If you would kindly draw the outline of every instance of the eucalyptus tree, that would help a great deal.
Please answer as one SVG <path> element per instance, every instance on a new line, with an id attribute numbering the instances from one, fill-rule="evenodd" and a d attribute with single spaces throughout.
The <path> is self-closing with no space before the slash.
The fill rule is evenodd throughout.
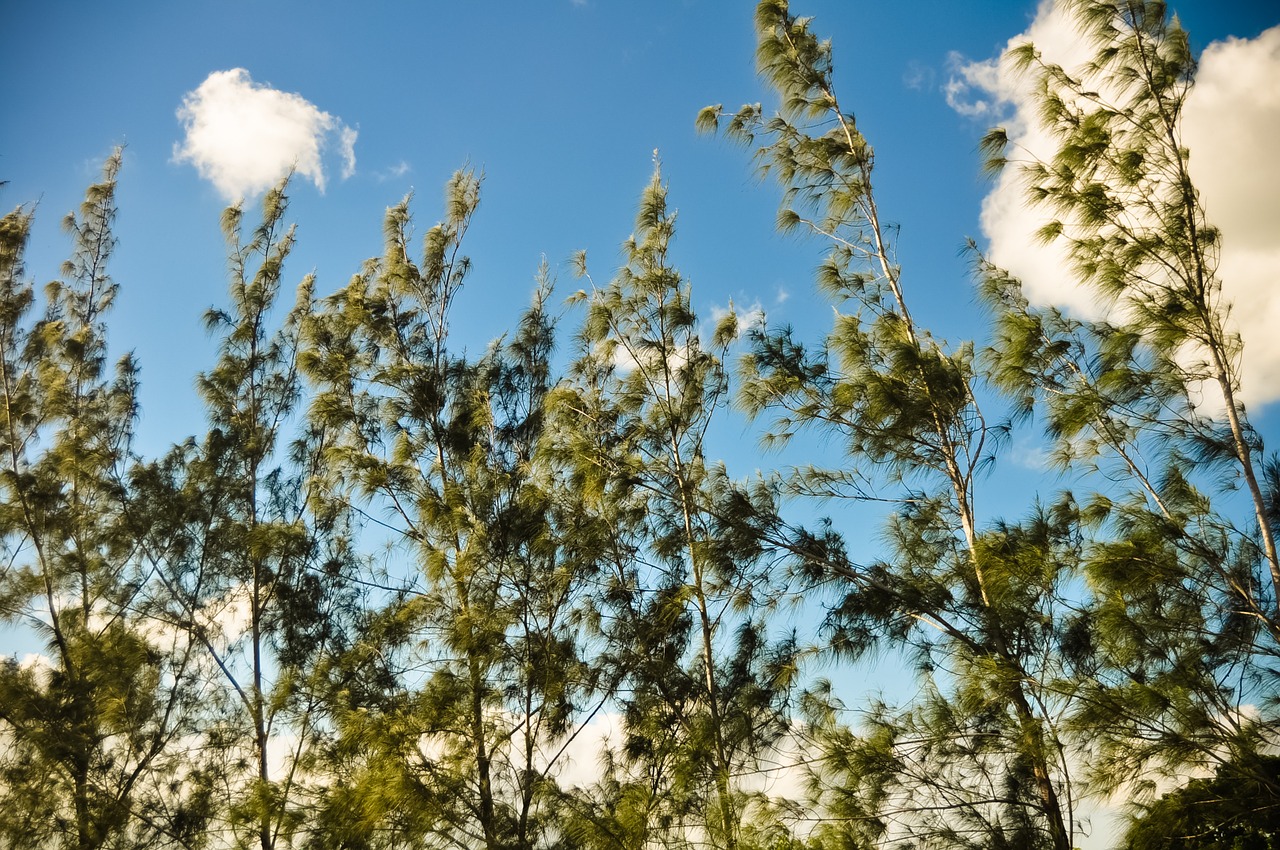
<path id="1" fill-rule="evenodd" d="M 31 319 L 38 302 L 21 263 L 33 215 L 22 207 L 0 220 L 0 548 L 0 622 L 21 640 L 32 639 L 43 652 L 0 663 L 0 844 L 11 847 L 71 847 L 154 846 L 191 840 L 181 801 L 169 793 L 179 736 L 190 733 L 189 654 L 142 619 L 138 561 L 126 514 L 130 495 L 126 480 L 136 403 L 136 367 L 126 354 L 109 373 L 105 319 L 118 291 L 106 268 L 114 248 L 115 190 L 121 156 L 118 150 L 106 161 L 102 180 L 90 186 L 78 211 L 63 221 L 74 242 L 60 279 L 46 286 L 43 316 Z"/>
<path id="2" fill-rule="evenodd" d="M 1078 546 L 1071 500 L 1034 507 L 1025 523 L 979 528 L 976 485 L 1001 431 L 982 412 L 973 344 L 949 346 L 920 327 L 909 310 L 908 277 L 899 263 L 874 192 L 874 151 L 835 94 L 830 43 L 816 37 L 807 20 L 793 16 L 785 0 L 762 0 L 756 11 L 758 68 L 781 102 L 772 116 L 758 103 L 727 114 L 718 106 L 707 107 L 697 117 L 702 130 L 724 126 L 730 137 L 754 148 L 762 171 L 776 178 L 785 191 L 778 221 L 782 230 L 813 233 L 830 245 L 817 282 L 837 308 L 832 332 L 817 345 L 805 345 L 787 328 L 761 328 L 750 333 L 751 352 L 743 358 L 740 402 L 752 416 L 772 416 L 771 440 L 784 443 L 805 431 L 837 440 L 846 453 L 844 465 L 796 470 L 790 485 L 795 493 L 838 499 L 873 499 L 894 505 L 885 530 L 889 552 L 868 564 L 850 563 L 838 534 L 813 534 L 776 527 L 775 538 L 808 559 L 813 582 L 840 587 L 828 617 L 834 651 L 853 658 L 887 642 L 913 655 L 921 679 L 919 699 L 903 708 L 874 708 L 863 734 L 849 734 L 821 700 L 812 724 L 823 759 L 814 776 L 815 796 L 834 818 L 818 830 L 825 839 L 921 846 L 1042 846 L 1070 850 L 1075 836 L 1074 791 L 1060 716 L 1065 699 L 1055 685 L 1063 670 L 1056 644 L 1064 584 L 1071 580 Z"/>
<path id="3" fill-rule="evenodd" d="M 307 324 L 305 368 L 315 390 L 310 419 L 333 436 L 321 457 L 329 487 L 352 500 L 404 555 L 401 590 L 391 590 L 363 637 L 335 670 L 336 758 L 351 789 L 331 796 L 325 819 L 334 826 L 331 841 L 413 843 L 427 840 L 486 848 L 547 846 L 557 835 L 555 782 L 566 748 L 589 712 L 594 679 L 573 626 L 601 530 L 593 530 L 544 458 L 545 399 L 554 382 L 550 361 L 554 340 L 549 281 L 543 271 L 532 304 L 513 333 L 474 360 L 457 351 L 449 336 L 450 314 L 472 264 L 461 247 L 479 201 L 481 177 L 467 170 L 454 175 L 446 188 L 446 217 L 425 234 L 420 262 L 412 259 L 409 199 L 387 210 L 384 257 L 369 262 L 345 288 L 320 303 Z"/>
<path id="4" fill-rule="evenodd" d="M 230 306 L 206 312 L 206 327 L 219 335 L 219 357 L 211 370 L 198 376 L 197 385 L 206 406 L 210 429 L 201 440 L 188 439 L 155 463 L 140 464 L 132 474 L 138 496 L 133 520 L 146 530 L 140 547 L 152 570 L 154 607 L 201 653 L 205 712 L 188 785 L 206 804 L 206 830 L 221 841 L 267 849 L 290 844 L 307 823 L 308 757 L 324 729 L 315 674 L 324 658 L 341 646 L 351 601 L 351 558 L 340 511 L 307 512 L 316 434 L 304 435 L 291 449 L 287 441 L 300 396 L 297 356 L 300 321 L 310 306 L 311 276 L 300 283 L 297 304 L 274 326 L 285 262 L 295 242 L 295 227 L 286 224 L 287 178 L 264 195 L 261 222 L 244 236 L 242 205 L 231 206 L 223 213 L 222 228 L 229 247 Z"/>
<path id="5" fill-rule="evenodd" d="M 1276 458 L 1268 457 L 1241 401 L 1241 339 L 1233 330 L 1217 269 L 1223 234 L 1213 227 L 1190 174 L 1190 153 L 1181 138 L 1181 115 L 1197 69 L 1186 35 L 1161 2 L 1079 2 L 1069 4 L 1095 54 L 1081 69 L 1064 69 L 1045 60 L 1032 43 L 1019 48 L 1010 56 L 1037 85 L 1042 125 L 1054 142 L 1044 156 L 1011 145 L 1004 130 L 994 130 L 984 140 L 992 168 L 1017 168 L 1032 201 L 1051 214 L 1039 236 L 1066 249 L 1073 277 L 1107 312 L 1102 320 L 1086 320 L 1030 305 L 1017 281 L 985 264 L 985 293 L 997 317 L 996 338 L 988 357 L 995 383 L 1043 421 L 1050 446 L 1063 470 L 1106 469 L 1111 480 L 1081 502 L 1092 541 L 1085 562 L 1093 600 L 1070 627 L 1079 693 L 1075 721 L 1092 741 L 1092 778 L 1106 791 L 1163 774 L 1180 778 L 1193 766 L 1216 770 L 1280 799 L 1274 775 L 1258 769 L 1277 742 L 1276 665 L 1280 636 Z"/>
<path id="6" fill-rule="evenodd" d="M 589 845 L 614 847 L 673 846 L 704 841 L 727 848 L 738 847 L 760 787 L 760 767 L 788 733 L 787 707 L 798 654 L 791 636 L 770 634 L 769 615 L 786 596 L 785 573 L 774 571 L 756 528 L 772 507 L 766 492 L 753 499 L 707 456 L 707 433 L 727 400 L 728 378 L 721 358 L 737 334 L 738 318 L 730 312 L 716 328 L 708 347 L 691 302 L 690 287 L 670 262 L 676 215 L 667 207 L 667 190 L 657 169 L 640 202 L 634 233 L 624 246 L 627 263 L 607 286 L 578 294 L 587 310 L 570 379 L 554 400 L 565 452 L 594 509 L 625 543 L 601 579 L 600 615 L 597 622 L 619 690 L 616 703 L 622 714 L 622 748 L 607 757 L 602 781 L 588 792 L 603 811 L 579 820 L 578 828 L 593 835 Z"/>

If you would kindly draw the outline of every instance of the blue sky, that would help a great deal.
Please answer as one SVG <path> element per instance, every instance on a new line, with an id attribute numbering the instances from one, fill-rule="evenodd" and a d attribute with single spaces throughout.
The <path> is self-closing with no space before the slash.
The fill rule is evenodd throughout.
<path id="1" fill-rule="evenodd" d="M 319 160 L 324 192 L 302 174 L 294 181 L 291 210 L 300 230 L 288 282 L 315 270 L 321 294 L 340 288 L 365 257 L 379 253 L 381 212 L 412 189 L 421 230 L 436 221 L 443 181 L 468 162 L 487 174 L 482 206 L 468 245 L 476 270 L 456 317 L 456 333 L 474 350 L 504 330 L 527 298 L 538 262 L 545 254 L 566 293 L 576 288 L 563 262 L 575 250 L 587 248 L 596 279 L 607 278 L 620 261 L 617 246 L 629 234 L 635 202 L 658 149 L 681 221 L 675 259 L 694 285 L 695 304 L 704 315 L 732 298 L 741 309 L 759 304 L 773 320 L 820 332 L 830 313 L 811 296 L 810 274 L 822 246 L 773 235 L 775 190 L 754 180 L 745 151 L 693 132 L 693 115 L 707 103 L 738 104 L 765 98 L 753 69 L 752 2 L 708 2 L 370 3 L 299 2 L 83 3 L 16 1 L 0 10 L 6 41 L 0 72 L 10 82 L 6 120 L 0 128 L 0 177 L 4 204 L 39 203 L 27 270 L 38 283 L 53 277 L 68 245 L 58 226 L 113 145 L 126 144 L 114 276 L 122 289 L 111 324 L 114 346 L 135 350 L 142 366 L 141 447 L 154 451 L 201 428 L 192 377 L 211 362 L 213 344 L 200 329 L 200 314 L 225 298 L 224 250 L 216 221 L 228 197 L 176 152 L 187 142 L 178 110 L 212 74 L 242 69 L 241 81 L 303 101 L 331 122 Z M 951 339 L 982 334 L 960 248 L 966 236 L 982 237 L 978 210 L 991 185 L 979 175 L 976 141 L 997 114 L 963 115 L 947 101 L 966 64 L 990 59 L 1034 20 L 1035 4 L 1014 2 L 853 3 L 818 0 L 793 4 L 834 41 L 838 90 L 876 148 L 881 208 L 902 227 L 900 250 L 923 322 Z M 1250 37 L 1280 21 L 1280 9 L 1261 2 L 1175 4 L 1198 48 L 1227 35 Z M 345 177 L 341 129 L 354 130 L 354 169 Z"/>

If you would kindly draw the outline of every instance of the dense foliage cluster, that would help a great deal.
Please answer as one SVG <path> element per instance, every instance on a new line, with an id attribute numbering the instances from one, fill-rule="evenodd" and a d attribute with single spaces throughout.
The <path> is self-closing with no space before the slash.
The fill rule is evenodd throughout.
<path id="1" fill-rule="evenodd" d="M 450 343 L 450 313 L 471 269 L 463 244 L 482 192 L 477 174 L 459 171 L 446 187 L 443 218 L 414 246 L 408 199 L 386 212 L 385 252 L 324 298 L 305 277 L 291 307 L 279 304 L 294 236 L 284 182 L 266 195 L 256 224 L 236 205 L 225 212 L 230 299 L 205 317 L 219 344 L 217 361 L 198 378 L 209 430 L 152 459 L 133 448 L 138 364 L 107 359 L 118 154 L 66 224 L 74 246 L 59 279 L 37 294 L 22 264 L 33 212 L 21 206 L 0 221 L 0 620 L 41 640 L 43 657 L 0 662 L 0 848 L 525 848 L 1046 848 L 1071 850 L 1088 831 L 1085 802 L 1128 798 L 1134 817 L 1124 847 L 1271 847 L 1280 844 L 1278 725 L 1280 467 L 1238 403 L 1240 341 L 1230 330 L 1215 268 L 1220 235 L 1206 220 L 1179 139 L 1179 113 L 1195 71 L 1185 37 L 1158 2 L 1077 0 L 1071 4 L 1098 53 L 1081 79 L 1026 48 L 1015 57 L 1036 81 L 1056 155 L 1026 161 L 994 130 L 983 143 L 992 168 L 1020 169 L 1032 198 L 1054 216 L 1041 236 L 1067 245 L 1076 280 L 1110 308 L 1099 322 L 1036 306 L 974 247 L 976 281 L 992 320 L 985 339 L 950 346 L 915 321 L 909 267 L 900 265 L 875 199 L 873 150 L 837 97 L 830 48 L 782 0 L 761 0 L 757 11 L 758 63 L 779 107 L 705 108 L 697 124 L 745 143 L 784 191 L 780 227 L 810 233 L 829 248 L 816 282 L 836 307 L 830 335 L 815 340 L 729 315 L 708 333 L 671 255 L 676 218 L 659 171 L 643 192 L 621 271 L 602 286 L 576 261 L 586 287 L 568 300 L 576 332 L 563 336 L 547 269 L 517 325 L 478 357 Z M 982 521 L 983 473 L 1014 427 L 1041 427 L 1064 483 L 1012 519 Z M 714 457 L 707 433 L 735 402 L 780 444 L 811 434 L 840 449 L 838 459 L 736 481 Z M 883 650 L 910 661 L 916 696 L 903 704 L 846 706 L 819 673 Z M 796 521 L 844 500 L 887 504 L 879 558 L 855 562 L 838 523 Z M 811 634 L 794 629 L 798 605 L 822 621 Z M 1225 400 L 1217 414 L 1194 405 L 1208 386 Z"/>

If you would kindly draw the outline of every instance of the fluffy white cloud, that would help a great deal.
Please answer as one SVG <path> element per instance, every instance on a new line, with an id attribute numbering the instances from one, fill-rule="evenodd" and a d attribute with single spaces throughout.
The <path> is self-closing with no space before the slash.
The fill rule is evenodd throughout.
<path id="1" fill-rule="evenodd" d="M 1210 45 L 1201 57 L 1199 71 L 1182 116 L 1183 140 L 1192 152 L 1190 168 L 1211 222 L 1221 228 L 1224 238 L 1219 268 L 1225 299 L 1234 306 L 1232 321 L 1245 341 L 1243 399 L 1254 404 L 1280 399 L 1280 336 L 1272 331 L 1280 319 L 1280 289 L 1274 285 L 1280 256 L 1280 164 L 1271 151 L 1280 130 L 1280 26 L 1250 40 L 1234 39 Z M 1101 310 L 1088 293 L 1061 272 L 1066 266 L 1064 251 L 1056 245 L 1041 246 L 1033 235 L 1049 216 L 1028 206 L 1020 179 L 1013 170 L 1005 171 L 984 201 L 980 225 L 989 241 L 988 258 L 1023 280 L 1027 296 L 1037 303 L 1060 305 L 1081 316 L 1098 317 Z M 1048 158 L 1055 147 L 1037 119 L 1037 100 L 1030 80 L 999 59 L 968 63 L 955 56 L 949 83 L 943 88 L 949 104 L 959 113 L 1002 123 L 1008 128 L 1011 144 L 1026 156 Z M 1031 40 L 1047 59 L 1069 70 L 1078 69 L 1091 55 L 1064 9 L 1052 2 L 1043 1 L 1030 28 L 1009 42 L 1009 48 Z"/>
<path id="2" fill-rule="evenodd" d="M 988 258 L 1022 280 L 1028 297 L 1035 303 L 1063 305 L 1079 315 L 1098 316 L 1090 294 L 1062 275 L 1061 270 L 1066 267 L 1065 251 L 1055 245 L 1042 246 L 1034 235 L 1049 217 L 1027 205 L 1023 181 L 1015 169 L 1005 169 L 982 204 L 981 227 L 989 241 Z M 1039 122 L 1033 82 L 1001 57 L 977 62 L 965 62 L 957 53 L 950 57 L 951 76 L 944 90 L 949 105 L 961 114 L 1006 126 L 1011 145 L 1027 156 L 1045 158 L 1051 156 L 1055 143 Z M 1035 19 L 1027 31 L 1009 40 L 1008 49 L 1031 40 L 1048 60 L 1070 69 L 1088 60 L 1091 52 L 1081 40 L 1066 10 L 1050 2 L 1042 2 Z"/>
<path id="3" fill-rule="evenodd" d="M 1203 53 L 1194 86 L 1183 111 L 1183 140 L 1191 152 L 1190 173 L 1200 191 L 1209 221 L 1223 230 L 1223 241 L 1219 269 L 1225 298 L 1233 305 L 1232 322 L 1245 341 L 1243 360 L 1244 400 L 1256 403 L 1280 400 L 1280 335 L 1274 331 L 1280 324 L 1280 287 L 1276 286 L 1280 265 L 1280 161 L 1273 152 L 1280 133 L 1280 27 L 1271 28 L 1252 40 L 1232 39 L 1210 45 Z"/>
<path id="4" fill-rule="evenodd" d="M 184 127 L 184 140 L 174 146 L 174 161 L 190 163 L 230 202 L 264 192 L 292 168 L 298 175 L 312 180 L 319 190 L 324 191 L 326 178 L 321 156 L 331 142 L 335 143 L 342 161 L 341 174 L 344 179 L 354 174 L 356 131 L 296 93 L 288 93 L 254 82 L 245 68 L 213 72 L 199 87 L 185 95 L 176 115 Z"/>

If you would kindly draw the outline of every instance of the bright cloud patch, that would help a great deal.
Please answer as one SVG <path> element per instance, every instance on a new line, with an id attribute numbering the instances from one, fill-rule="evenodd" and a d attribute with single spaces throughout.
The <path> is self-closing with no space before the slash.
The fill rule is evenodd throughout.
<path id="1" fill-rule="evenodd" d="M 1015 169 L 1006 169 L 982 204 L 981 227 L 989 241 L 987 258 L 1022 280 L 1027 296 L 1035 303 L 1061 305 L 1080 315 L 1098 317 L 1090 294 L 1060 273 L 1068 265 L 1064 250 L 1056 244 L 1041 245 L 1035 233 L 1049 218 L 1044 212 L 1028 207 L 1023 181 Z M 950 56 L 951 77 L 944 89 L 948 104 L 959 113 L 1007 127 L 1011 146 L 1033 157 L 1051 158 L 1055 142 L 1038 121 L 1033 81 L 999 58 L 967 63 L 957 54 Z M 1073 69 L 1089 59 L 1091 52 L 1079 37 L 1066 10 L 1046 2 L 1027 31 L 1009 41 L 1009 49 L 1029 40 L 1036 44 L 1047 60 Z"/>
<path id="2" fill-rule="evenodd" d="M 1225 298 L 1233 305 L 1232 322 L 1245 341 L 1243 395 L 1246 402 L 1259 403 L 1280 399 L 1280 337 L 1271 330 L 1280 320 L 1280 290 L 1273 285 L 1280 264 L 1280 164 L 1271 151 L 1280 131 L 1280 26 L 1251 40 L 1233 39 L 1207 47 L 1182 116 L 1183 139 L 1192 152 L 1190 168 L 1211 222 L 1222 230 L 1224 238 L 1219 268 Z M 1060 305 L 1083 317 L 1099 317 L 1100 311 L 1090 294 L 1061 273 L 1067 264 L 1063 250 L 1056 245 L 1040 246 L 1034 235 L 1049 215 L 1028 206 L 1020 176 L 1009 168 L 983 202 L 981 226 L 989 241 L 988 258 L 1020 278 L 1032 302 Z M 1001 123 L 1008 129 L 1011 148 L 1044 160 L 1052 156 L 1055 146 L 1037 118 L 1037 102 L 1031 81 L 1001 61 L 966 62 L 954 56 L 950 80 L 944 88 L 948 103 L 959 113 Z M 1071 71 L 1086 63 L 1091 53 L 1063 8 L 1046 1 L 1026 32 L 1009 41 L 1009 48 L 1031 40 L 1047 59 Z"/>
<path id="3" fill-rule="evenodd" d="M 1274 27 L 1252 40 L 1233 39 L 1211 45 L 1202 54 L 1195 84 L 1183 111 L 1183 139 L 1191 152 L 1189 167 L 1193 179 L 1199 188 L 1209 221 L 1223 231 L 1223 243 L 1219 266 L 1224 295 L 1233 306 L 1232 323 L 1246 341 L 1243 360 L 1245 401 L 1264 402 L 1280 399 L 1280 335 L 1274 331 L 1280 324 L 1280 287 L 1276 287 L 1280 263 L 1280 162 L 1273 151 L 1280 134 L 1280 27 Z"/>
<path id="4" fill-rule="evenodd" d="M 174 147 L 174 161 L 193 164 L 203 178 L 208 179 L 229 202 L 264 192 L 291 169 L 324 191 L 326 178 L 322 155 L 333 142 L 341 159 L 341 175 L 344 179 L 354 174 L 356 131 L 296 93 L 287 93 L 253 81 L 246 69 L 213 72 L 197 89 L 185 95 L 177 113 L 186 137 Z"/>

